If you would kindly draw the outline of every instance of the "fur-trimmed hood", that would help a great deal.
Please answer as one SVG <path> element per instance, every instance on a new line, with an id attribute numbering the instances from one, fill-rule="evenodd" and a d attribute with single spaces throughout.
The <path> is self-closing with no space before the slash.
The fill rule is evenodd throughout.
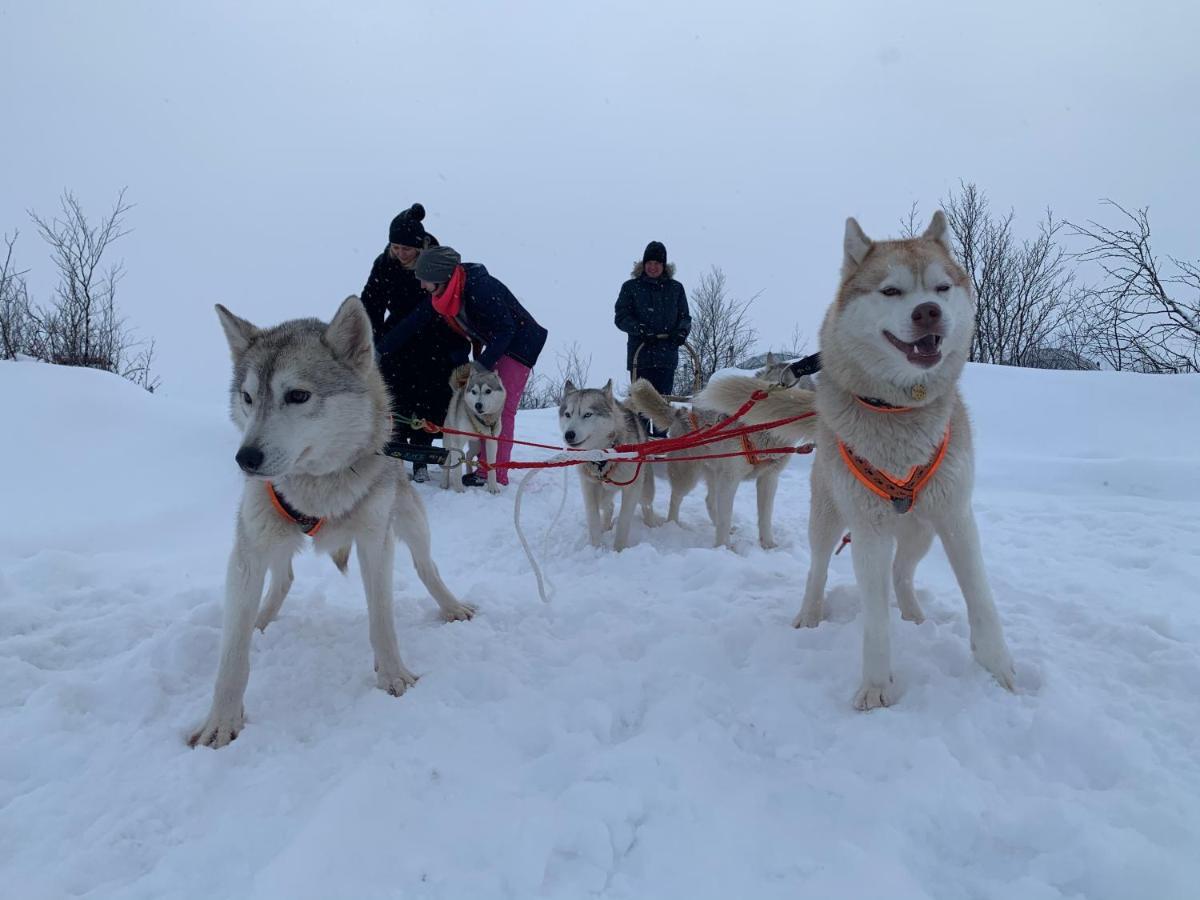
<path id="1" fill-rule="evenodd" d="M 631 278 L 639 278 L 643 275 L 644 269 L 644 262 L 639 260 L 634 265 L 631 274 Z M 674 263 L 668 262 L 664 268 L 664 272 L 663 279 L 670 279 L 674 278 L 676 268 Z"/>

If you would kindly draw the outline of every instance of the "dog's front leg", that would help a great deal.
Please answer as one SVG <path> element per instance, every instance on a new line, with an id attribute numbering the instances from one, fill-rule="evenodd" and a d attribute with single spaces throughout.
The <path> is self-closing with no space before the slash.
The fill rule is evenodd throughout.
<path id="1" fill-rule="evenodd" d="M 498 441 L 494 439 L 484 439 L 484 449 L 488 467 L 487 482 L 487 489 L 489 493 L 496 494 L 500 492 L 500 487 L 497 480 L 497 474 L 495 466 L 498 450 Z"/>
<path id="2" fill-rule="evenodd" d="M 447 465 L 446 478 L 447 486 L 460 493 L 467 489 L 462 481 L 463 469 L 468 446 L 465 442 L 446 440 L 443 445 L 450 448 L 450 456 L 458 460 L 451 465 Z"/>
<path id="3" fill-rule="evenodd" d="M 602 501 L 603 486 L 596 480 L 580 471 L 580 478 L 590 543 L 594 547 L 600 547 L 602 543 L 602 532 L 603 532 L 600 508 Z"/>
<path id="4" fill-rule="evenodd" d="M 830 561 L 842 530 L 842 520 L 835 506 L 824 481 L 814 476 L 812 483 L 809 524 L 810 568 L 807 578 L 805 594 L 801 610 L 792 623 L 794 627 L 817 627 L 822 619 L 825 592 Z"/>
<path id="5" fill-rule="evenodd" d="M 220 657 L 211 710 L 204 724 L 190 736 L 188 743 L 194 747 L 198 745 L 220 748 L 234 740 L 244 725 L 244 695 L 248 680 L 250 643 L 268 566 L 268 558 L 263 548 L 248 546 L 240 520 L 234 548 L 230 556 L 227 571 Z"/>
<path id="6" fill-rule="evenodd" d="M 737 489 L 737 482 L 731 478 L 718 475 L 714 476 L 711 483 L 713 499 L 713 505 L 710 512 L 715 513 L 715 527 L 716 531 L 714 547 L 730 547 L 730 536 L 732 528 L 733 507 Z"/>
<path id="7" fill-rule="evenodd" d="M 1005 639 L 983 563 L 980 541 L 976 521 L 968 505 L 940 520 L 936 527 L 964 597 L 967 608 L 972 652 L 976 660 L 1007 690 L 1014 691 L 1015 679 L 1012 660 Z"/>
<path id="8" fill-rule="evenodd" d="M 390 526 L 384 525 L 367 531 L 357 539 L 358 558 L 368 606 L 370 640 L 374 653 L 378 687 L 395 696 L 401 696 L 407 688 L 416 683 L 417 677 L 405 667 L 400 657 L 392 613 L 392 580 L 395 541 Z"/>
<path id="9" fill-rule="evenodd" d="M 856 527 L 852 546 L 853 564 L 864 610 L 863 655 L 863 682 L 853 701 L 856 709 L 865 710 L 891 705 L 893 699 L 889 636 L 889 596 L 888 585 L 894 542 L 890 535 Z"/>
<path id="10" fill-rule="evenodd" d="M 620 492 L 621 496 L 620 506 L 614 536 L 614 550 L 621 551 L 628 548 L 632 523 L 639 501 L 642 488 L 640 481 L 635 481 L 632 485 L 622 488 Z"/>

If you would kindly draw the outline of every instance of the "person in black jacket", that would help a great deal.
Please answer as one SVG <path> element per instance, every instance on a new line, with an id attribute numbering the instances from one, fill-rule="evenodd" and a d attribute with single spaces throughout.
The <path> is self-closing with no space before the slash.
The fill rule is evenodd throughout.
<path id="1" fill-rule="evenodd" d="M 391 392 L 394 411 L 400 415 L 443 423 L 451 395 L 449 376 L 455 367 L 467 361 L 469 346 L 464 338 L 443 322 L 431 319 L 414 336 L 403 353 L 394 353 L 381 358 L 381 372 Z M 413 271 L 419 257 L 425 248 L 438 243 L 423 227 L 424 207 L 418 203 L 396 216 L 390 224 L 388 247 L 376 258 L 361 298 L 370 319 L 377 349 L 394 327 L 420 306 L 428 306 L 428 299 Z M 398 422 L 387 450 L 399 450 L 405 445 L 430 446 L 434 435 Z M 422 482 L 428 478 L 425 463 L 413 462 L 413 479 Z"/>
<path id="2" fill-rule="evenodd" d="M 501 437 L 512 439 L 516 413 L 521 394 L 547 339 L 547 333 L 502 282 L 490 275 L 484 265 L 461 262 L 461 256 L 452 248 L 443 246 L 425 250 L 418 259 L 414 273 L 427 293 L 427 300 L 390 331 L 378 348 L 385 358 L 410 345 L 415 335 L 430 322 L 441 321 L 481 349 L 475 364 L 498 374 L 505 387 L 506 401 L 501 420 Z M 482 461 L 476 472 L 462 477 L 467 486 L 480 486 L 486 483 L 487 467 Z M 504 464 L 511 459 L 512 444 L 502 439 L 497 446 L 497 463 Z M 497 482 L 508 484 L 508 469 L 498 464 Z"/>
<path id="3" fill-rule="evenodd" d="M 679 359 L 679 347 L 686 341 L 691 329 L 691 320 L 685 288 L 673 278 L 675 266 L 667 263 L 666 245 L 652 240 L 646 247 L 641 262 L 635 265 L 631 278 L 623 284 L 615 306 L 615 326 L 629 336 L 627 343 L 627 367 L 632 374 L 649 381 L 663 395 L 674 393 L 674 381 Z M 663 436 L 662 432 L 652 431 L 653 436 Z"/>

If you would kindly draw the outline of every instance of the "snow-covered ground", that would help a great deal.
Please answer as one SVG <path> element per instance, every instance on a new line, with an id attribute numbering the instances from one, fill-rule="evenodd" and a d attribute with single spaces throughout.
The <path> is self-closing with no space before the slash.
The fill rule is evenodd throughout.
<path id="1" fill-rule="evenodd" d="M 240 480 L 223 396 L 200 408 L 149 395 L 110 375 L 24 363 L 0 363 L 0 730 L 0 896 L 16 898 L 567 898 L 597 895 L 631 898 L 1196 898 L 1200 885 L 1200 379 L 969 368 L 963 388 L 977 424 L 980 459 L 976 504 L 990 573 L 1017 667 L 1019 693 L 1006 694 L 970 659 L 962 601 L 939 548 L 917 572 L 928 620 L 918 627 L 892 617 L 897 706 L 861 715 L 849 705 L 859 674 L 861 634 L 849 553 L 833 563 L 828 620 L 815 630 L 791 630 L 806 568 L 807 458 L 797 458 L 784 477 L 776 510 L 780 550 L 764 553 L 754 541 L 753 489 L 739 492 L 737 550 L 715 550 L 699 491 L 684 506 L 685 527 L 635 528 L 637 546 L 620 555 L 587 547 L 574 475 L 564 516 L 545 540 L 545 563 L 559 594 L 543 606 L 512 529 L 513 487 L 501 497 L 424 488 L 443 576 L 481 611 L 474 622 L 444 625 L 400 554 L 396 619 L 405 661 L 423 678 L 400 700 L 375 690 L 361 585 L 311 554 L 298 559 L 296 585 L 278 621 L 254 639 L 246 731 L 225 750 L 188 750 L 183 737 L 207 710 L 217 656 L 223 574 Z M 543 473 L 530 488 L 524 521 L 538 544 L 561 500 L 561 476 Z M 553 411 L 521 414 L 520 432 L 536 440 L 555 437 Z"/>

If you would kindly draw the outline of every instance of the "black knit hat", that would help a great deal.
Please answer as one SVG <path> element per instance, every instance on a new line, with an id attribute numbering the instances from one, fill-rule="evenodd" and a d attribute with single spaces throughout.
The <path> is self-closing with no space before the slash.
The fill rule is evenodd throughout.
<path id="1" fill-rule="evenodd" d="M 389 230 L 389 243 L 410 247 L 421 248 L 425 247 L 426 231 L 421 223 L 425 216 L 425 208 L 419 203 L 414 203 L 411 207 L 397 215 L 391 222 Z"/>
<path id="2" fill-rule="evenodd" d="M 653 261 L 657 261 L 665 266 L 667 262 L 667 252 L 664 244 L 658 241 L 651 241 L 646 247 L 643 256 L 643 264 Z"/>
<path id="3" fill-rule="evenodd" d="M 435 284 L 441 284 L 449 281 L 455 269 L 461 261 L 461 255 L 450 246 L 429 247 L 418 257 L 414 270 L 414 274 L 418 280 Z"/>

